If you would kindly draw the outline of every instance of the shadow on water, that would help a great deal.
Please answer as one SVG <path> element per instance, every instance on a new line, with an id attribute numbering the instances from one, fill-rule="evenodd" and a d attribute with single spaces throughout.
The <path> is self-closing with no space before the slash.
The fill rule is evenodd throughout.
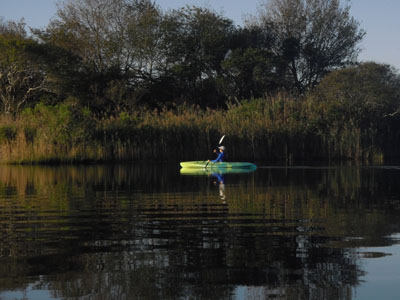
<path id="1" fill-rule="evenodd" d="M 2 166 L 0 172 L 0 299 L 16 299 L 21 291 L 29 297 L 30 293 L 45 291 L 41 299 L 75 299 L 87 297 L 94 299 L 167 299 L 185 298 L 206 299 L 353 299 L 353 289 L 359 285 L 364 272 L 360 261 L 361 257 L 379 257 L 385 253 L 361 253 L 361 247 L 388 246 L 399 242 L 391 237 L 400 231 L 400 188 L 396 179 L 400 170 L 392 168 L 343 167 L 299 168 L 262 167 L 254 172 L 235 174 L 198 174 L 186 177 L 175 165 L 105 165 L 99 166 L 53 167 L 27 166 Z"/>

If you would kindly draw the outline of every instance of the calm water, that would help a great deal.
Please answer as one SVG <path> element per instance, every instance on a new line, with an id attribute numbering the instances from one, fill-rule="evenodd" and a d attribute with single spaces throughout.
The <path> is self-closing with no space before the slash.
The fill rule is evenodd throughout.
<path id="1" fill-rule="evenodd" d="M 181 174 L 177 165 L 111 165 L 71 167 L 0 166 L 0 299 L 275 299 L 400 299 L 400 167 L 262 167 L 251 173 L 229 174 Z"/>

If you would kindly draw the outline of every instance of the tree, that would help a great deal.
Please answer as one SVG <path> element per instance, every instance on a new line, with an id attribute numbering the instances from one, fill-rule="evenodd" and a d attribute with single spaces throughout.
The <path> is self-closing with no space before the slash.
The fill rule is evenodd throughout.
<path id="1" fill-rule="evenodd" d="M 178 93 L 174 96 L 178 102 L 181 98 L 185 101 L 192 102 L 205 106 L 209 105 L 214 106 L 218 105 L 223 97 L 218 91 L 217 80 L 222 74 L 222 62 L 228 53 L 230 46 L 231 38 L 236 29 L 233 25 L 232 21 L 206 8 L 192 7 L 186 7 L 179 10 L 174 10 L 165 16 L 164 26 L 165 30 L 164 45 L 167 50 L 166 57 L 165 71 L 163 75 L 163 80 L 167 79 L 174 84 L 174 90 Z"/>
<path id="2" fill-rule="evenodd" d="M 84 104 L 95 110 L 114 110 L 122 106 L 131 106 L 130 101 L 137 90 L 154 76 L 156 60 L 159 60 L 158 51 L 159 36 L 157 31 L 160 15 L 158 8 L 149 0 L 68 0 L 63 2 L 58 11 L 58 19 L 52 21 L 44 32 L 36 31 L 36 35 L 46 47 L 43 47 L 42 61 L 47 61 L 47 69 L 51 71 L 54 77 L 63 80 L 68 77 L 67 71 L 78 80 L 73 81 L 67 80 L 71 85 L 70 91 L 76 92 L 75 96 Z M 76 62 L 73 66 L 57 69 L 50 66 L 46 57 L 49 50 L 57 60 L 56 64 L 63 65 L 68 62 Z M 40 55 L 40 50 L 35 53 Z M 69 57 L 68 61 L 63 57 Z M 67 56 L 59 55 L 63 53 Z"/>
<path id="3" fill-rule="evenodd" d="M 298 92 L 302 92 L 317 85 L 328 72 L 337 68 L 348 66 L 354 63 L 360 50 L 358 46 L 365 33 L 359 28 L 359 24 L 350 14 L 350 4 L 342 6 L 340 0 L 265 0 L 255 20 L 249 20 L 247 26 L 258 26 L 267 31 L 271 31 L 277 37 L 272 49 L 276 55 L 281 57 L 284 61 L 293 86 Z"/>
<path id="4" fill-rule="evenodd" d="M 350 121 L 358 126 L 362 129 L 369 128 L 371 125 L 376 126 L 381 124 L 385 117 L 397 115 L 400 110 L 400 76 L 393 68 L 388 65 L 369 62 L 339 70 L 334 71 L 327 75 L 316 88 L 313 94 L 319 101 L 326 103 L 328 110 L 329 119 L 327 122 L 337 121 L 346 122 Z"/>
<path id="5" fill-rule="evenodd" d="M 25 24 L 23 20 L 17 22 L 0 20 L 0 98 L 2 106 L 1 108 L 4 113 L 8 113 L 17 114 L 25 107 L 38 101 L 42 92 L 46 90 L 45 86 L 46 78 L 29 58 L 26 49 L 37 42 L 27 37 L 25 29 Z"/>
<path id="6" fill-rule="evenodd" d="M 217 105 L 220 99 L 225 99 L 218 89 L 217 78 L 223 73 L 221 64 L 229 49 L 230 36 L 235 29 L 231 21 L 205 8 L 188 7 L 164 13 L 150 0 L 111 0 L 112 4 L 107 0 L 66 0 L 58 10 L 58 19 L 51 22 L 45 32 L 35 31 L 42 43 L 42 50 L 37 49 L 36 53 L 47 66 L 47 70 L 60 82 L 64 83 L 63 91 L 78 92 L 74 96 L 81 99 L 81 103 L 97 110 L 104 108 L 111 110 L 121 106 L 130 107 L 137 105 L 159 106 L 169 102 L 182 101 L 207 105 Z M 67 77 L 80 79 L 75 81 Z M 50 56 L 56 60 L 49 61 Z"/>
<path id="7" fill-rule="evenodd" d="M 285 75 L 285 67 L 280 59 L 272 52 L 271 47 L 274 42 L 274 37 L 268 32 L 262 30 L 258 27 L 251 27 L 238 30 L 232 40 L 231 49 L 222 63 L 223 71 L 223 82 L 222 87 L 228 98 L 249 99 L 253 97 L 261 97 L 275 92 L 282 88 L 286 88 L 287 82 Z"/>
<path id="8" fill-rule="evenodd" d="M 82 58 L 83 63 L 90 65 L 95 72 L 103 72 L 113 67 L 117 67 L 125 71 L 129 70 L 134 64 L 136 58 L 133 54 L 134 49 L 130 49 L 131 43 L 129 36 L 133 23 L 137 23 L 142 16 L 148 14 L 149 10 L 155 9 L 153 4 L 148 0 L 66 0 L 57 12 L 58 19 L 53 20 L 49 25 L 44 36 L 50 41 L 58 46 L 68 49 Z"/>

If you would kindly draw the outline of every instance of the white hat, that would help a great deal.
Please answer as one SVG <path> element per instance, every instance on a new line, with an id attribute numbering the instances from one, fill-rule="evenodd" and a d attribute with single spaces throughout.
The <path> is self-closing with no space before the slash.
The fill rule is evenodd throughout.
<path id="1" fill-rule="evenodd" d="M 221 147 L 217 147 L 220 149 L 224 151 L 225 151 L 225 146 L 219 146 Z"/>

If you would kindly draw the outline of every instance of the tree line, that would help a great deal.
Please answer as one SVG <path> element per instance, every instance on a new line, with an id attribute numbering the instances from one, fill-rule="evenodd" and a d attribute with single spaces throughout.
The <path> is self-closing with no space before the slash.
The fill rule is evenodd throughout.
<path id="1" fill-rule="evenodd" d="M 56 16 L 44 30 L 32 29 L 28 36 L 23 21 L 1 21 L 0 34 L 3 111 L 17 113 L 24 107 L 30 106 L 39 101 L 56 103 L 71 99 L 97 112 L 111 112 L 135 109 L 139 106 L 156 107 L 181 103 L 197 104 L 203 107 L 224 107 L 226 101 L 256 98 L 282 91 L 300 94 L 316 86 L 329 71 L 355 63 L 364 31 L 359 28 L 359 24 L 349 13 L 350 5 L 341 5 L 340 0 L 270 0 L 265 3 L 258 15 L 246 21 L 244 26 L 237 26 L 228 18 L 208 8 L 187 6 L 180 9 L 164 11 L 151 0 L 69 0 L 61 3 Z"/>
<path id="2" fill-rule="evenodd" d="M 350 2 L 337 0 L 264 0 L 256 16 L 249 17 L 241 27 L 221 14 L 208 8 L 191 6 L 164 11 L 155 2 L 148 0 L 69 0 L 61 2 L 55 18 L 43 29 L 31 29 L 28 34 L 24 21 L 0 20 L 0 95 L 1 101 L 0 136 L 2 159 L 21 161 L 59 159 L 60 152 L 66 160 L 87 159 L 142 159 L 169 158 L 182 159 L 187 142 L 197 147 L 191 156 L 204 157 L 215 139 L 228 133 L 236 147 L 230 158 L 245 158 L 250 154 L 256 159 L 364 158 L 396 156 L 400 150 L 397 143 L 399 130 L 400 76 L 392 66 L 373 62 L 358 63 L 357 59 L 365 32 L 350 14 Z"/>

